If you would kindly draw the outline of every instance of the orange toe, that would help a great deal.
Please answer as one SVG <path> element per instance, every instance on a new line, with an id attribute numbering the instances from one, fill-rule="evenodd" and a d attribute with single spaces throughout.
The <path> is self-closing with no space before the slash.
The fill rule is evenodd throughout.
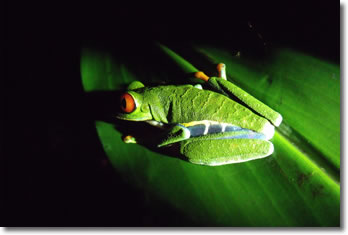
<path id="1" fill-rule="evenodd" d="M 209 80 L 209 77 L 203 72 L 200 71 L 195 73 L 195 77 L 202 80 L 207 81 Z"/>

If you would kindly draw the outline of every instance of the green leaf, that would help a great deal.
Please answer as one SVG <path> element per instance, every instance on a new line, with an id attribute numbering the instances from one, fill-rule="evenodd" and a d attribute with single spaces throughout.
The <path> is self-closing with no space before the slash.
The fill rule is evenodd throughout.
<path id="1" fill-rule="evenodd" d="M 339 145 L 339 68 L 324 61 L 289 50 L 279 49 L 269 58 L 261 62 L 237 57 L 226 51 L 202 46 L 194 48 L 185 48 L 185 59 L 165 46 L 160 45 L 159 49 L 162 53 L 156 54 L 159 60 L 149 61 L 142 69 L 137 69 L 129 62 L 100 51 L 84 50 L 81 59 L 82 82 L 87 93 L 121 90 L 132 81 L 139 80 L 146 84 L 163 80 L 169 84 L 181 83 L 183 78 L 171 76 L 179 71 L 190 73 L 198 70 L 213 71 L 214 63 L 223 62 L 227 65 L 227 72 L 229 79 L 282 114 L 285 121 L 277 131 L 272 141 L 275 147 L 275 152 L 267 158 L 243 163 L 214 167 L 195 165 L 182 160 L 164 155 L 139 145 L 122 143 L 122 133 L 115 126 L 123 125 L 116 120 L 109 122 L 96 120 L 96 128 L 102 144 L 114 167 L 129 183 L 149 194 L 149 205 L 155 205 L 158 198 L 166 202 L 194 225 L 215 226 L 340 226 Z M 168 221 L 168 225 L 176 224 L 175 221 Z M 169 64 L 163 67 L 163 61 Z"/>

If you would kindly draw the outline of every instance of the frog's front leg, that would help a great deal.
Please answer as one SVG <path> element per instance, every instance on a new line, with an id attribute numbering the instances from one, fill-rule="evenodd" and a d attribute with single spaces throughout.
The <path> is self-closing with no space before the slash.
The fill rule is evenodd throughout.
<path id="1" fill-rule="evenodd" d="M 220 77 L 209 77 L 202 72 L 195 73 L 195 77 L 205 81 L 216 91 L 231 98 L 236 97 L 246 105 L 270 121 L 276 126 L 280 125 L 282 121 L 282 117 L 279 113 L 275 111 L 240 88 L 227 80 L 226 75 L 226 66 L 220 62 L 217 67 L 218 72 Z"/>
<path id="2" fill-rule="evenodd" d="M 213 166 L 237 163 L 258 159 L 266 157 L 272 154 L 274 150 L 273 144 L 269 141 L 258 138 L 238 138 L 237 136 L 241 137 L 241 135 L 237 135 L 234 133 L 223 133 L 221 134 L 191 138 L 180 143 L 180 151 L 187 159 L 190 163 Z"/>
<path id="3" fill-rule="evenodd" d="M 158 146 L 159 147 L 160 147 L 174 143 L 185 140 L 190 138 L 191 134 L 190 130 L 186 127 L 180 124 L 177 124 L 167 132 Z"/>

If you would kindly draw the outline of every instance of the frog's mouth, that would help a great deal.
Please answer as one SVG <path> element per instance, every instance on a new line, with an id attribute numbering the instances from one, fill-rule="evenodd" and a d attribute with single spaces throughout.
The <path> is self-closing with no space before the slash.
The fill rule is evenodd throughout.
<path id="1" fill-rule="evenodd" d="M 147 121 L 152 119 L 152 117 L 151 115 L 147 115 L 143 113 L 139 114 L 139 112 L 135 113 L 127 114 L 123 113 L 119 113 L 115 115 L 116 118 L 121 120 L 132 121 Z"/>

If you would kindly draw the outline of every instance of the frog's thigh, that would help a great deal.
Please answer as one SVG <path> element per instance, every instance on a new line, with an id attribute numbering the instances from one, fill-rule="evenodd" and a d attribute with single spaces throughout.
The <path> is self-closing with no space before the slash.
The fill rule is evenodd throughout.
<path id="1" fill-rule="evenodd" d="M 273 144 L 269 141 L 258 139 L 206 139 L 208 140 L 194 141 L 190 140 L 184 141 L 181 145 L 181 153 L 186 156 L 188 161 L 192 163 L 205 165 L 209 165 L 213 166 L 220 165 L 243 162 L 266 157 L 272 154 L 274 149 Z"/>

